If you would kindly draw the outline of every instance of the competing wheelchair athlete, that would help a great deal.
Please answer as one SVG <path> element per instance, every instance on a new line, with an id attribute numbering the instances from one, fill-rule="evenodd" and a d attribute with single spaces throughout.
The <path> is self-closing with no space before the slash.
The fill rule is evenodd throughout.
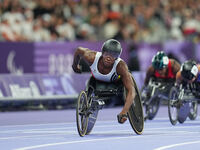
<path id="1" fill-rule="evenodd" d="M 179 72 L 177 73 L 176 78 L 176 86 L 171 89 L 169 97 L 170 98 L 168 106 L 169 118 L 172 125 L 175 125 L 179 120 L 179 123 L 184 123 L 188 116 L 190 120 L 195 120 L 197 116 L 198 102 L 199 99 L 200 101 L 200 90 L 199 92 L 200 86 L 200 65 L 198 64 L 193 60 L 188 60 L 183 63 Z"/>
<path id="2" fill-rule="evenodd" d="M 74 59 L 72 67 L 75 73 L 81 73 L 81 67 L 79 64 L 82 58 L 90 67 L 91 72 L 92 76 L 89 80 L 86 89 L 79 94 L 77 105 L 77 126 L 80 137 L 90 133 L 95 123 L 99 109 L 101 109 L 104 104 L 105 100 L 109 99 L 114 96 L 122 95 L 125 102 L 124 106 L 121 112 L 117 115 L 118 123 L 124 123 L 128 119 L 133 129 L 137 134 L 141 134 L 143 130 L 144 125 L 143 114 L 142 106 L 140 98 L 140 94 L 135 81 L 128 69 L 127 65 L 120 57 L 122 50 L 121 45 L 118 41 L 113 39 L 110 39 L 103 43 L 102 52 L 98 52 L 88 49 L 89 48 L 78 47 L 74 55 Z"/>
<path id="3" fill-rule="evenodd" d="M 153 120 L 157 113 L 159 109 L 161 101 L 168 101 L 169 98 L 168 97 L 171 87 L 173 87 L 175 80 L 176 79 L 171 79 L 165 80 L 167 79 L 161 79 L 152 77 L 149 81 L 148 85 L 145 87 L 143 87 L 142 91 L 141 96 L 143 107 L 145 114 L 144 120 L 150 119 L 148 120 Z"/>
<path id="4" fill-rule="evenodd" d="M 160 100 L 168 100 L 169 89 L 172 87 L 175 81 L 176 74 L 179 70 L 180 69 L 180 65 L 177 61 L 173 59 L 169 59 L 167 55 L 162 51 L 158 51 L 154 56 L 152 60 L 152 63 L 148 69 L 146 73 L 146 77 L 144 83 L 144 85 L 141 91 L 141 96 L 144 110 L 145 114 L 145 120 L 147 119 L 152 120 L 156 115 L 158 111 L 160 103 Z"/>

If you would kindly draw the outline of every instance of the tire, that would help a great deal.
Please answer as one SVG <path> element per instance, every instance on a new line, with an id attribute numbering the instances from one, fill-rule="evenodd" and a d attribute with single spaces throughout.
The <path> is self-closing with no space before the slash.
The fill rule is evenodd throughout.
<path id="1" fill-rule="evenodd" d="M 160 100 L 156 97 L 152 97 L 151 99 L 150 97 L 150 101 L 151 101 L 147 107 L 147 111 L 146 109 L 147 113 L 147 119 L 152 120 L 153 120 L 157 113 L 159 109 L 160 104 Z"/>
<path id="2" fill-rule="evenodd" d="M 189 104 L 190 103 L 186 102 L 182 104 L 179 110 L 178 115 L 178 120 L 180 124 L 181 122 L 181 124 L 185 122 L 189 114 L 190 110 Z"/>
<path id="3" fill-rule="evenodd" d="M 195 120 L 197 117 L 198 105 L 198 101 L 193 101 L 192 103 L 191 101 L 190 111 L 188 116 L 190 120 Z"/>
<path id="4" fill-rule="evenodd" d="M 133 103 L 129 109 L 128 114 L 128 118 L 132 128 L 136 134 L 140 135 L 141 134 L 142 134 L 144 126 L 144 122 L 143 109 L 141 101 L 140 93 L 136 83 L 134 79 L 135 78 L 132 78 L 135 86 L 134 86 L 136 94 Z M 124 87 L 124 100 L 125 102 L 127 92 Z"/>
<path id="5" fill-rule="evenodd" d="M 81 137 L 85 136 L 88 126 L 88 105 L 87 96 L 85 91 L 81 91 L 78 97 L 77 105 L 76 110 L 76 120 L 77 128 L 78 132 Z"/>
<path id="6" fill-rule="evenodd" d="M 92 108 L 91 107 L 93 107 L 93 101 L 91 97 L 94 93 L 94 89 L 95 91 L 94 87 L 96 87 L 96 82 L 94 78 L 92 77 L 91 77 L 87 84 L 86 90 L 87 90 L 88 103 L 88 107 L 90 107 L 90 113 L 89 111 L 88 120 L 88 125 L 86 133 L 86 135 L 90 134 L 92 130 L 93 129 L 96 122 L 99 110 L 94 108 Z"/>
<path id="7" fill-rule="evenodd" d="M 148 102 L 150 98 L 148 94 L 150 92 L 146 90 L 144 86 L 141 90 L 141 101 L 143 108 L 143 113 L 145 116 L 144 120 L 145 118 L 145 122 L 147 118 L 148 120 L 148 111 L 147 113 L 148 107 Z"/>
<path id="8" fill-rule="evenodd" d="M 178 110 L 179 112 L 177 104 L 178 102 L 178 90 L 174 87 L 172 87 L 169 93 L 168 109 L 168 111 L 169 119 L 172 125 L 176 125 L 176 124 L 178 120 Z"/>

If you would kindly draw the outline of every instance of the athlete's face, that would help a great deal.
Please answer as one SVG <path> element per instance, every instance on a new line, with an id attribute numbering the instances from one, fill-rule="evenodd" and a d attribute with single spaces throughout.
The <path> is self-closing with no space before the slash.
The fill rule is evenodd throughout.
<path id="1" fill-rule="evenodd" d="M 111 53 L 105 52 L 104 52 L 102 56 L 103 56 L 103 61 L 104 65 L 108 67 L 112 66 L 117 58 L 110 54 Z"/>

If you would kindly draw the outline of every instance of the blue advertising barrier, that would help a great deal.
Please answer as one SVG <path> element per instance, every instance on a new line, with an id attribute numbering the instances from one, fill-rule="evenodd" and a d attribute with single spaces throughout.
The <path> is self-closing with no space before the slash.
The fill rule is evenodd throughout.
<path id="1" fill-rule="evenodd" d="M 102 46 L 103 42 L 96 42 L 76 41 L 71 42 L 57 42 L 35 43 L 22 43 L 4 42 L 0 42 L 0 53 L 1 51 L 0 60 L 0 73 L 13 73 L 17 74 L 28 73 L 38 73 L 55 75 L 56 74 L 73 74 L 72 68 L 71 68 L 74 52 L 76 48 L 80 46 L 89 48 L 93 50 L 100 51 Z M 166 52 L 167 54 L 171 54 L 178 59 L 181 63 L 188 59 L 195 59 L 200 62 L 200 44 L 195 44 L 188 41 L 179 42 L 177 41 L 167 41 L 163 43 L 150 44 L 148 43 L 137 43 L 135 47 L 134 55 L 138 57 L 140 68 L 141 71 L 146 71 L 151 62 L 153 56 L 157 51 L 162 50 Z M 123 50 L 121 58 L 126 62 L 127 62 L 131 59 L 130 54 L 129 44 L 132 44 L 121 40 Z"/>
<path id="2" fill-rule="evenodd" d="M 84 74 L 69 74 L 59 75 L 37 74 L 32 74 L 16 75 L 8 74 L 0 75 L 0 101 L 8 101 L 13 100 L 11 101 L 28 100 L 41 100 L 62 99 L 73 99 L 77 98 L 78 94 L 80 93 L 80 91 L 85 89 L 87 81 L 89 78 L 91 74 L 87 73 L 82 73 Z M 139 88 L 141 88 L 143 84 L 144 80 L 145 74 L 144 72 L 134 72 L 132 73 L 137 83 Z"/>

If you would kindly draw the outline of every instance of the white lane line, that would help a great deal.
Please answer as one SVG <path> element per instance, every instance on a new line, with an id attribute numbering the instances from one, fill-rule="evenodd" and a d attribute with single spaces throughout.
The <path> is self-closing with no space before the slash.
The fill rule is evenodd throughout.
<path id="1" fill-rule="evenodd" d="M 107 138 L 99 139 L 85 140 L 77 141 L 61 142 L 55 143 L 45 144 L 32 146 L 19 148 L 15 149 L 16 150 L 27 150 L 39 148 L 53 146 L 68 144 L 80 143 L 87 142 L 101 141 L 108 140 L 124 139 L 127 138 L 137 138 L 137 137 L 140 138 L 139 136 L 134 136 L 134 137 L 131 135 L 132 136 L 123 137 Z M 119 132 L 117 133 L 122 132 L 127 132 L 130 130 L 114 130 L 109 132 L 113 133 L 115 131 Z M 142 137 L 145 138 L 143 137 L 156 136 L 158 135 L 144 135 L 146 136 L 141 136 L 142 139 Z M 105 133 L 105 134 L 108 132 L 93 132 L 96 133 Z M 21 137 L 21 138 L 27 138 L 28 136 L 23 136 L 25 137 Z M 164 150 L 162 149 L 154 149 L 157 150 Z M 38 136 L 34 136 L 35 137 L 39 137 L 39 135 Z M 44 135 L 42 136 L 47 136 L 48 135 Z M 20 138 L 20 137 L 16 137 L 16 138 Z M 29 136 L 31 137 L 33 137 L 33 136 Z M 155 127 L 154 130 L 156 129 Z M 168 133 L 167 131 L 166 133 Z M 199 140 L 198 142 L 200 142 Z M 41 136 L 43 135 L 40 135 Z"/>
<path id="2" fill-rule="evenodd" d="M 72 126 L 74 127 L 68 126 L 70 127 L 64 127 L 52 128 L 54 127 L 50 128 L 37 129 L 19 129 L 15 130 L 17 129 L 11 130 L 13 129 L 7 129 L 6 131 L 4 128 L 2 132 L 0 129 L 0 133 L 8 133 L 17 132 L 28 131 L 41 130 L 56 129 L 72 129 L 76 127 Z M 75 123 L 51 123 L 47 124 L 36 124 L 20 125 L 8 126 L 9 127 L 14 127 L 33 126 L 33 127 L 36 126 L 54 125 L 56 126 L 57 125 L 75 125 Z M 120 126 L 120 124 L 112 125 L 101 125 L 101 123 L 108 123 L 115 122 L 117 121 L 109 120 L 107 121 L 98 121 L 95 126 L 95 128 L 98 127 L 105 127 Z M 158 123 L 161 124 L 169 124 L 169 122 L 160 122 Z M 127 122 L 128 123 L 123 124 L 123 126 L 129 126 L 131 125 Z M 177 128 L 175 127 L 182 128 L 179 126 L 171 126 L 173 128 Z M 152 123 L 157 123 L 159 122 L 151 122 Z M 148 124 L 149 125 L 150 122 L 149 121 Z M 7 126 L 3 126 L 4 127 L 8 127 Z M 145 127 L 147 127 L 146 124 Z M 197 123 L 196 120 L 195 122 Z M 2 127 L 2 126 L 1 125 L 0 127 Z"/>
<path id="3" fill-rule="evenodd" d="M 74 131 L 69 131 L 65 130 L 61 131 L 53 131 L 52 128 L 38 129 L 26 130 L 28 129 L 22 130 L 19 131 L 26 133 L 24 134 L 48 134 L 46 135 L 41 135 L 41 136 L 45 137 L 43 136 L 49 136 L 49 134 L 58 135 L 74 134 L 76 133 L 75 129 L 77 128 L 73 127 L 74 128 Z M 154 128 L 148 128 L 143 131 L 143 134 L 147 133 L 151 131 L 159 130 L 172 129 L 178 129 L 183 128 L 181 129 L 187 128 L 191 128 L 191 126 L 180 126 L 174 127 L 175 126 L 170 127 L 172 126 L 168 127 Z M 27 138 L 32 137 L 32 138 L 40 136 L 40 135 L 33 135 L 29 136 L 21 136 L 5 137 L 0 137 L 0 140 L 17 139 L 23 138 Z M 113 133 L 119 133 L 121 131 L 125 132 L 127 131 L 131 131 L 129 130 L 125 130 L 121 129 L 123 130 L 117 130 L 101 131 L 95 131 L 94 134 L 97 133 L 107 133 L 111 131 Z M 120 126 L 118 125 L 107 125 L 103 126 L 103 125 L 101 126 L 97 126 L 94 128 L 99 127 L 107 127 Z M 192 128 L 196 128 L 198 127 L 199 129 L 199 126 L 195 126 Z M 69 129 L 67 128 L 61 128 L 62 129 Z M 63 134 L 60 134 L 60 132 L 63 132 Z M 55 128 L 55 129 L 59 129 L 59 128 Z M 44 131 L 45 130 L 47 131 Z M 187 132 L 188 134 L 188 131 Z"/>
<path id="4" fill-rule="evenodd" d="M 47 132 L 43 131 L 39 132 L 35 131 L 37 132 L 28 132 L 31 134 L 37 133 L 40 134 L 44 134 L 44 133 L 47 135 L 36 135 L 22 136 L 6 137 L 4 137 L 0 138 L 0 140 L 19 139 L 24 138 L 28 138 L 43 137 L 51 135 L 60 135 L 75 134 L 78 132 L 74 131 L 48 131 L 50 132 L 46 131 Z M 102 134 L 117 133 L 115 134 L 122 133 L 130 133 L 129 131 L 131 130 L 110 130 L 108 131 L 94 131 L 94 134 Z M 152 130 L 155 134 L 156 131 L 156 130 L 167 129 L 169 128 L 167 127 L 163 128 L 157 128 L 147 129 L 144 133 L 143 131 L 143 135 L 147 136 L 147 134 L 149 134 Z M 191 133 L 192 135 L 193 133 L 194 132 L 186 131 L 175 131 L 177 132 L 171 131 L 176 134 L 174 136 L 178 133 L 180 134 L 176 135 L 179 137 L 183 135 L 187 134 L 187 135 Z M 166 132 L 162 132 L 161 134 L 165 134 L 165 136 L 170 135 L 172 135 L 171 132 L 167 131 Z M 157 134 L 155 135 L 156 134 L 152 135 L 153 136 L 157 136 Z M 183 128 L 189 128 L 187 127 L 180 127 Z M 160 133 L 160 131 L 157 131 L 158 132 Z"/>
<path id="5" fill-rule="evenodd" d="M 0 125 L 1 128 L 6 127 L 22 127 L 37 126 L 41 126 L 45 125 L 43 126 L 48 125 L 68 125 L 73 124 L 71 125 L 76 124 L 75 120 L 74 122 L 67 122 L 55 123 L 51 123 L 37 124 L 31 124 L 17 125 L 1 125 L 3 126 Z M 115 120 L 108 120 L 104 121 L 106 120 L 103 121 L 99 120 L 98 123 L 101 122 L 102 123 L 106 122 L 104 123 L 109 122 L 118 122 Z"/>
<path id="6" fill-rule="evenodd" d="M 1 128 L 6 127 L 4 128 L 11 127 L 23 127 L 36 126 L 41 126 L 45 125 L 43 126 L 48 125 L 64 125 L 71 124 L 75 124 L 75 122 L 67 122 L 63 123 L 52 123 L 38 124 L 31 124 L 17 125 L 1 125 L 3 126 L 0 125 Z"/>
<path id="7" fill-rule="evenodd" d="M 128 139 L 132 138 L 130 139 L 137 138 L 143 138 L 155 136 L 157 135 L 153 135 L 139 136 L 134 136 L 130 135 L 132 136 L 120 137 L 104 138 L 97 139 L 81 140 L 76 141 L 62 142 L 52 143 L 37 145 L 25 147 L 18 148 L 16 149 L 12 149 L 15 150 L 27 150 L 38 149 L 46 147 L 55 146 L 62 145 L 73 144 L 78 143 L 93 142 L 101 141 L 114 140 L 125 139 L 130 138 Z M 194 141 L 196 142 L 181 143 L 179 143 L 183 145 L 190 144 L 199 143 L 200 141 Z M 156 150 L 165 150 L 163 149 L 153 149 Z"/>
<path id="8" fill-rule="evenodd" d="M 1 128 L 6 127 L 23 127 L 26 126 L 24 127 L 28 126 L 26 127 L 31 126 L 36 126 L 51 125 L 65 125 L 69 124 L 67 125 L 71 124 L 75 124 L 75 120 L 74 122 L 67 122 L 55 123 L 51 123 L 37 124 L 31 124 L 17 125 L 0 125 Z M 97 124 L 105 122 L 118 122 L 115 120 L 105 120 L 107 121 L 103 120 L 98 120 Z M 165 120 L 169 120 L 169 118 L 165 117 L 167 118 L 155 118 L 154 121 Z M 151 123 L 156 123 L 152 121 L 151 121 Z M 150 122 L 149 120 L 148 122 Z"/>
<path id="9" fill-rule="evenodd" d="M 37 145 L 33 146 L 25 147 L 14 149 L 12 150 L 29 150 L 33 149 L 46 147 L 53 146 L 61 145 L 70 144 L 80 143 L 91 142 L 110 140 L 117 140 L 121 139 L 134 138 L 139 137 L 137 136 L 127 136 L 125 137 L 120 137 L 104 138 L 97 139 L 83 140 L 74 141 L 66 142 L 61 142 L 55 143 L 45 144 Z"/>
<path id="10" fill-rule="evenodd" d="M 16 136 L 4 137 L 0 137 L 0 140 L 4 140 L 17 139 L 28 138 L 43 137 L 51 135 L 51 136 L 54 135 L 64 135 L 71 134 L 75 134 L 77 133 L 78 135 L 77 131 L 64 131 L 60 132 L 54 131 L 56 132 L 50 131 L 51 132 L 45 131 L 47 132 L 43 131 L 30 132 L 32 131 L 28 132 L 27 134 L 31 134 L 31 135 L 21 136 Z M 117 133 L 128 132 L 128 134 L 130 130 L 128 130 L 124 129 L 126 130 L 117 130 L 101 131 L 94 131 L 94 134 L 99 134 L 104 133 L 102 134 Z M 37 134 L 46 134 L 44 135 L 32 135 L 34 134 L 36 133 Z M 161 128 L 153 128 L 155 129 L 151 129 L 155 131 L 156 130 Z M 165 127 L 164 129 L 166 129 Z"/>
<path id="11" fill-rule="evenodd" d="M 62 122 L 60 123 L 53 123 L 37 124 L 33 124 L 17 125 L 2 125 L 2 126 L 0 125 L 1 128 L 5 128 L 9 127 L 7 128 L 14 127 L 12 128 L 19 127 L 28 127 L 37 126 L 35 127 L 39 126 L 54 125 L 73 125 L 77 123 L 73 122 Z M 170 119 L 168 118 L 156 118 L 152 121 L 148 121 L 148 119 L 146 123 L 145 121 L 145 124 L 152 123 L 159 123 L 156 121 L 159 121 L 166 120 L 166 121 Z M 98 120 L 98 123 L 97 121 L 96 125 L 99 124 L 103 123 L 118 122 L 115 120 L 108 120 L 104 121 L 102 120 Z M 194 121 L 186 120 L 188 124 L 189 123 L 194 122 Z M 200 120 L 195 120 L 195 123 L 196 123 L 200 122 Z M 158 122 L 161 123 L 171 123 L 169 122 Z"/>
<path id="12" fill-rule="evenodd" d="M 67 135 L 67 133 L 70 134 L 68 133 L 75 134 L 77 133 L 78 136 L 78 133 L 74 131 L 69 131 L 64 133 L 62 132 L 61 134 L 60 132 L 56 133 L 45 133 L 45 135 L 36 135 L 22 136 L 5 137 L 0 137 L 0 140 L 4 140 L 17 139 L 30 138 L 32 139 L 38 137 L 47 137 L 45 136 L 49 137 L 51 134 L 51 136 L 56 135 L 54 136 L 58 135 Z M 93 132 L 97 134 L 102 133 L 107 134 L 116 132 L 117 133 L 129 132 L 131 130 L 114 130 L 107 132 L 105 132 L 101 131 L 103 132 L 97 131 L 99 132 Z M 52 137 L 54 138 L 56 137 Z"/>
<path id="13" fill-rule="evenodd" d="M 12 130 L 0 131 L 0 133 L 7 133 L 22 132 L 37 131 L 43 130 L 41 131 L 48 130 L 59 130 L 64 129 L 62 130 L 72 129 L 76 129 L 76 128 L 74 125 L 73 127 L 69 126 L 71 127 L 67 127 L 53 128 L 54 127 L 50 128 L 46 128 L 32 129 L 26 129 L 16 130 Z M 103 126 L 103 128 L 106 127 L 112 127 L 121 126 L 118 124 L 114 125 L 96 125 L 95 128 L 98 127 L 102 128 Z M 131 126 L 128 124 L 124 124 L 124 126 Z"/>
<path id="14" fill-rule="evenodd" d="M 29 129 L 24 129 L 10 130 L 12 129 L 5 130 L 4 128 L 4 131 L 0 131 L 0 133 L 7 133 L 22 132 L 27 132 L 34 131 L 38 131 L 43 130 L 41 131 L 48 130 L 65 130 L 72 129 L 76 129 L 76 127 L 69 126 L 67 127 L 58 127 L 54 128 L 54 127 L 47 128 L 43 128 Z M 121 127 L 121 125 L 120 124 L 112 125 L 109 124 L 105 125 L 96 124 L 95 127 L 96 128 L 112 127 L 119 127 L 117 126 Z M 192 126 L 171 126 L 167 128 L 187 128 L 187 127 L 189 128 Z M 124 127 L 126 126 L 127 127 L 131 125 L 128 123 L 127 123 L 122 126 Z M 160 122 L 162 123 L 158 123 L 161 124 L 169 124 L 169 122 Z M 146 125 L 144 128 L 148 128 L 149 129 L 144 129 L 146 130 L 150 129 Z M 162 127 L 159 129 L 163 129 L 164 128 Z M 164 127 L 165 130 L 166 128 L 167 127 Z M 104 122 L 106 121 L 101 121 Z M 151 129 L 152 129 L 154 128 L 150 128 Z M 197 127 L 196 125 L 195 127 Z"/>
<path id="15" fill-rule="evenodd" d="M 21 136 L 7 137 L 1 137 L 0 140 L 5 140 L 16 139 L 25 138 L 29 138 L 42 137 L 53 135 L 62 135 L 66 135 L 66 133 L 62 133 L 62 134 L 60 132 L 59 134 L 55 134 L 41 135 L 36 135 L 32 136 L 34 135 L 26 136 Z"/>
<path id="16" fill-rule="evenodd" d="M 35 130 L 37 131 L 32 131 L 24 132 L 28 134 L 33 134 L 29 136 L 21 136 L 5 137 L 1 137 L 0 140 L 16 139 L 25 138 L 31 138 L 29 137 L 33 138 L 41 136 L 43 137 L 51 135 L 60 135 L 75 134 L 78 132 L 76 131 L 54 131 L 50 130 L 44 131 L 41 130 L 39 131 Z M 131 130 L 125 130 L 127 129 L 123 130 L 123 129 L 121 130 L 117 130 L 101 131 L 94 131 L 94 134 L 104 133 L 104 134 L 124 132 L 128 132 Z M 168 129 L 168 127 L 164 127 L 166 128 L 158 128 L 146 129 L 143 133 L 144 135 L 149 132 L 154 131 L 155 134 L 156 130 Z M 187 131 L 176 131 L 176 133 L 181 133 L 181 135 L 191 133 Z M 34 134 L 47 134 L 45 135 L 32 135 Z M 186 127 L 184 128 L 189 128 L 187 127 Z M 169 133 L 168 130 L 167 133 Z M 158 132 L 160 131 L 156 131 Z"/>
<path id="17" fill-rule="evenodd" d="M 46 134 L 44 135 L 33 135 L 35 132 L 32 132 L 28 133 L 32 135 L 29 135 L 25 136 L 21 136 L 5 137 L 0 137 L 0 140 L 7 140 L 14 139 L 29 138 L 41 137 L 56 135 L 61 135 L 74 134 L 78 135 L 77 131 L 65 131 L 55 132 L 57 131 L 53 132 L 54 131 L 47 132 L 39 131 L 41 132 L 36 132 L 38 134 Z M 130 133 L 129 131 L 131 130 L 110 130 L 108 131 L 99 131 L 93 132 L 97 134 L 98 133 L 106 133 L 104 134 L 109 133 L 121 133 L 125 132 Z"/>
<path id="18" fill-rule="evenodd" d="M 9 133 L 22 132 L 36 131 L 52 130 L 64 130 L 71 129 L 75 129 L 75 127 L 62 127 L 60 128 L 49 128 L 35 129 L 28 129 L 14 130 L 0 131 L 0 133 Z"/>
<path id="19" fill-rule="evenodd" d="M 163 150 L 168 149 L 179 146 L 187 145 L 200 143 L 200 141 L 190 141 L 192 142 L 187 142 L 175 144 L 165 146 L 159 147 L 153 150 Z"/>

